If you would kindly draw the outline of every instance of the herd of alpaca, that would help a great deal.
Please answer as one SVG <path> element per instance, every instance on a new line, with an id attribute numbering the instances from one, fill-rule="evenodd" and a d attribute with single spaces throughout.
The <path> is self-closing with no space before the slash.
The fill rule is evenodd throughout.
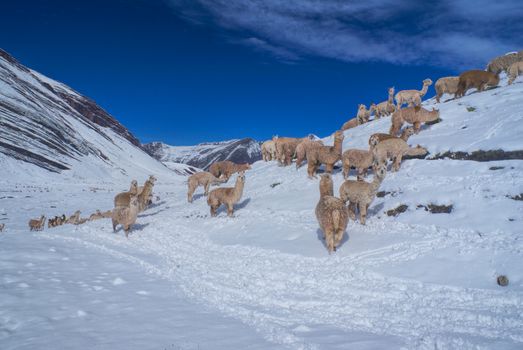
<path id="1" fill-rule="evenodd" d="M 325 145 L 312 135 L 301 138 L 275 136 L 261 145 L 262 159 L 266 161 L 277 161 L 283 166 L 289 166 L 295 158 L 297 170 L 307 161 L 307 174 L 310 179 L 315 178 L 320 166 L 325 166 L 319 184 L 320 197 L 315 210 L 316 217 L 324 236 L 326 246 L 329 253 L 334 252 L 341 243 L 350 218 L 355 221 L 358 211 L 360 224 L 365 225 L 367 212 L 387 173 L 388 162 L 392 161 L 392 171 L 399 171 L 403 156 L 423 156 L 428 153 L 427 149 L 419 145 L 412 147 L 407 143 L 410 136 L 420 133 L 422 124 L 439 120 L 439 110 L 427 110 L 420 105 L 433 81 L 425 78 L 421 90 L 403 90 L 396 93 L 394 87 L 388 88 L 388 99 L 378 104 L 371 103 L 369 109 L 363 104 L 359 105 L 356 117 L 343 124 L 340 130 L 333 133 L 333 145 Z M 207 171 L 195 173 L 188 178 L 187 202 L 192 203 L 194 194 L 198 187 L 203 187 L 212 218 L 217 216 L 218 207 L 226 205 L 228 217 L 234 215 L 234 207 L 242 198 L 245 182 L 245 172 L 251 168 L 249 164 L 239 164 L 229 161 L 220 161 L 212 164 Z M 486 70 L 472 70 L 464 72 L 458 76 L 442 77 L 435 82 L 437 104 L 444 94 L 453 94 L 455 99 L 464 96 L 469 89 L 475 88 L 480 92 L 489 87 L 496 87 L 499 83 L 499 74 L 503 71 L 507 72 L 510 85 L 523 71 L 523 51 L 495 58 L 489 63 Z M 134 179 L 128 191 L 117 194 L 114 199 L 114 208 L 105 212 L 97 211 L 88 218 L 81 218 L 79 210 L 68 218 L 64 215 L 48 220 L 48 228 L 68 223 L 77 225 L 102 218 L 112 218 L 113 231 L 121 224 L 127 237 L 139 214 L 146 209 L 152 200 L 152 190 L 157 178 L 151 175 L 141 187 Z M 343 149 L 344 131 L 369 122 L 372 115 L 377 119 L 391 115 L 390 133 L 374 133 L 368 139 L 369 149 Z M 332 174 L 337 161 L 341 161 L 344 181 L 339 190 L 339 197 L 334 196 Z M 46 218 L 43 214 L 39 219 L 31 219 L 28 224 L 31 231 L 43 230 Z M 234 187 L 221 187 L 210 191 L 210 186 L 218 186 L 227 182 L 234 173 L 238 173 Z M 373 169 L 373 179 L 370 183 L 364 180 L 369 169 Z M 350 168 L 355 168 L 357 172 L 356 180 L 349 179 Z M 404 123 L 412 125 L 402 129 Z M 0 231 L 4 230 L 4 224 L 0 224 Z"/>

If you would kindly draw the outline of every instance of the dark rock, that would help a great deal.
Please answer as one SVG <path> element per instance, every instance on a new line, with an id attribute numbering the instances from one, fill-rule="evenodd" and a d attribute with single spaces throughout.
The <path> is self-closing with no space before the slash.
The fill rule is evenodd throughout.
<path id="1" fill-rule="evenodd" d="M 395 208 L 387 211 L 386 214 L 389 216 L 396 216 L 400 214 L 400 213 L 404 213 L 408 208 L 408 206 L 404 204 L 402 204 Z"/>
<path id="2" fill-rule="evenodd" d="M 523 159 L 523 150 L 509 151 L 504 151 L 499 149 L 497 150 L 489 150 L 485 151 L 483 150 L 475 151 L 471 153 L 463 152 L 459 151 L 453 152 L 448 151 L 443 153 L 439 153 L 426 159 L 432 160 L 441 159 L 445 159 L 447 158 L 457 160 L 469 160 L 482 162 L 491 161 L 506 160 L 519 159 Z"/>
<path id="3" fill-rule="evenodd" d="M 505 168 L 502 166 L 493 166 L 488 169 L 490 170 L 500 170 Z"/>
<path id="4" fill-rule="evenodd" d="M 508 198 L 518 201 L 523 201 L 523 193 L 521 193 L 521 194 L 513 196 L 507 195 Z"/>
<path id="5" fill-rule="evenodd" d="M 507 276 L 501 275 L 497 277 L 497 284 L 504 287 L 505 285 L 506 287 L 509 283 L 509 280 Z"/>

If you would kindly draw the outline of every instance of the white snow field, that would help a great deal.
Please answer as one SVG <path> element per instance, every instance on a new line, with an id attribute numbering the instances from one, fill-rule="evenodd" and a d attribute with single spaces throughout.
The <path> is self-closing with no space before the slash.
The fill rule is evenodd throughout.
<path id="1" fill-rule="evenodd" d="M 87 215 L 97 209 L 111 209 L 114 193 L 127 188 L 131 178 L 106 181 L 90 176 L 89 180 L 37 171 L 15 164 L 31 175 L 3 176 L 5 169 L 0 170 L 0 222 L 7 224 L 5 232 L 0 234 L 0 348 L 7 349 L 99 348 L 104 349 L 523 349 L 523 202 L 510 198 L 523 192 L 523 160 L 505 160 L 489 162 L 406 159 L 397 173 L 388 173 L 380 189 L 390 193 L 372 202 L 366 226 L 350 221 L 344 241 L 335 254 L 328 255 L 313 211 L 319 197 L 317 180 L 308 180 L 305 168 L 281 167 L 273 162 L 257 162 L 247 174 L 244 195 L 231 219 L 222 207 L 217 218 L 211 218 L 200 187 L 192 204 L 186 202 L 186 177 L 161 173 L 154 193 L 161 198 L 140 216 L 128 239 L 121 230 L 113 234 L 110 220 L 101 220 L 78 226 L 67 225 L 34 233 L 28 231 L 27 220 L 43 213 L 49 216 L 81 210 Z M 427 146 L 432 155 L 443 151 L 523 150 L 523 85 L 520 80 L 510 87 L 505 86 L 433 106 L 440 108 L 442 122 L 424 128 L 408 142 Z M 370 133 L 388 131 L 391 118 L 384 118 L 345 132 L 344 150 L 353 147 L 366 148 Z M 417 205 L 453 205 L 452 213 L 432 214 Z M 384 213 L 404 203 L 408 209 L 394 218 Z M 510 278 L 508 287 L 498 286 L 495 279 L 502 274 Z M 334 172 L 335 194 L 343 180 L 339 168 Z M 142 183 L 146 173 L 134 175 Z"/>

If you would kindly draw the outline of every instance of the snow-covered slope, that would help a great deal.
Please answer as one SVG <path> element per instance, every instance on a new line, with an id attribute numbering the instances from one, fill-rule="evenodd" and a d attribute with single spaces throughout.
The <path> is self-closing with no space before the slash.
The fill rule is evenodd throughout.
<path id="1" fill-rule="evenodd" d="M 228 160 L 238 163 L 253 163 L 261 159 L 261 148 L 258 142 L 249 138 L 227 141 L 212 143 L 205 143 L 194 146 L 172 146 L 159 142 L 155 142 L 143 145 L 144 149 L 151 155 L 164 163 L 171 162 L 183 163 L 206 170 L 212 163 L 219 161 Z"/>
<path id="2" fill-rule="evenodd" d="M 110 220 L 102 220 L 75 227 L 64 226 L 39 233 L 27 233 L 27 219 L 43 213 L 54 215 L 77 208 L 87 213 L 108 207 L 118 187 L 101 183 L 95 192 L 80 184 L 24 186 L 11 181 L 2 196 L 0 219 L 6 226 L 6 232 L 0 235 L 0 246 L 32 253 L 24 258 L 2 251 L 0 265 L 5 270 L 0 291 L 0 342 L 6 349 L 35 348 L 57 343 L 125 349 L 159 348 L 194 349 L 521 349 L 523 345 L 523 240 L 521 236 L 523 202 L 517 199 L 523 191 L 523 161 L 515 159 L 486 162 L 429 158 L 405 160 L 397 173 L 388 173 L 380 189 L 384 193 L 370 205 L 366 226 L 350 221 L 345 239 L 335 254 L 328 255 L 313 211 L 319 197 L 317 180 L 308 180 L 305 168 L 281 167 L 274 163 L 256 162 L 247 174 L 244 194 L 231 219 L 222 207 L 217 218 L 211 218 L 200 187 L 192 204 L 186 202 L 186 185 L 181 177 L 158 182 L 155 191 L 162 199 L 138 217 L 136 228 L 127 240 L 121 231 L 113 235 Z M 461 99 L 436 105 L 441 111 L 442 122 L 426 127 L 408 143 L 425 145 L 433 156 L 448 150 L 468 152 L 497 149 L 512 151 L 523 150 L 523 85 L 519 79 L 516 84 L 469 95 Z M 366 148 L 370 133 L 388 131 L 389 117 L 347 131 L 344 149 L 352 147 Z M 450 213 L 434 214 L 424 209 L 430 205 L 453 205 Z M 335 194 L 343 181 L 340 169 L 334 170 Z M 498 275 L 507 275 L 510 284 L 502 288 L 495 283 Z M 388 216 L 386 212 L 403 204 L 408 207 L 397 216 Z M 103 272 L 96 275 L 88 268 L 92 259 Z M 167 286 L 172 287 L 172 300 L 168 296 Z M 201 310 L 208 312 L 208 317 L 199 317 Z M 196 306 L 187 310 L 184 301 Z"/>
<path id="3" fill-rule="evenodd" d="M 152 173 L 174 175 L 171 171 L 143 151 L 138 140 L 120 123 L 92 101 L 64 85 L 48 78 L 22 65 L 4 51 L 0 50 L 0 174 L 7 176 L 22 177 L 26 176 L 30 182 L 36 177 L 54 178 L 51 173 L 61 173 L 63 177 L 79 179 L 100 179 L 127 178 L 131 176 L 140 176 Z"/>

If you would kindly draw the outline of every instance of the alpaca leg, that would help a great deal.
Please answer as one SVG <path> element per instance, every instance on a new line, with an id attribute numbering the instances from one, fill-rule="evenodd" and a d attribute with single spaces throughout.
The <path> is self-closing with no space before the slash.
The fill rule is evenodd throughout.
<path id="1" fill-rule="evenodd" d="M 350 202 L 348 207 L 349 211 L 349 216 L 351 219 L 355 221 L 356 219 L 356 212 L 355 214 L 356 207 L 356 203 L 352 202 Z"/>
<path id="2" fill-rule="evenodd" d="M 307 166 L 307 171 L 309 179 L 316 178 L 315 173 L 316 171 L 315 166 L 316 165 L 311 162 L 309 162 Z"/>
<path id="3" fill-rule="evenodd" d="M 337 246 L 338 248 L 342 240 L 344 233 L 344 229 L 340 228 L 338 228 L 338 229 L 335 233 L 335 240 L 334 245 L 335 243 L 335 247 L 334 249 L 336 250 Z"/>
<path id="4" fill-rule="evenodd" d="M 113 232 L 116 232 L 116 228 L 117 224 L 116 220 L 113 218 L 112 220 Z"/>
<path id="5" fill-rule="evenodd" d="M 209 190 L 211 183 L 212 182 L 209 182 L 205 184 L 204 187 L 204 196 L 208 196 Z"/>
<path id="6" fill-rule="evenodd" d="M 227 203 L 227 215 L 230 217 L 234 216 L 233 215 L 234 209 L 234 205 L 231 203 Z"/>
<path id="7" fill-rule="evenodd" d="M 329 163 L 328 165 L 326 162 L 325 167 L 325 172 L 331 174 L 332 174 L 334 165 L 333 163 L 331 164 Z"/>
<path id="8" fill-rule="evenodd" d="M 193 196 L 195 189 L 193 186 L 189 186 L 189 187 L 187 195 L 187 199 L 189 203 L 192 203 L 193 200 Z"/>
<path id="9" fill-rule="evenodd" d="M 335 250 L 334 247 L 334 236 L 333 232 L 328 232 L 327 237 L 327 242 L 326 240 L 327 248 L 330 254 L 331 253 Z"/>
<path id="10" fill-rule="evenodd" d="M 401 165 L 402 157 L 401 153 L 400 155 L 398 155 L 394 161 L 393 166 L 393 171 L 395 172 L 399 170 Z"/>
<path id="11" fill-rule="evenodd" d="M 421 128 L 421 122 L 417 121 L 413 123 L 415 134 L 418 134 Z"/>
<path id="12" fill-rule="evenodd" d="M 360 215 L 360 223 L 363 225 L 367 224 L 366 223 L 367 205 L 362 203 L 361 203 L 357 206 L 359 207 Z"/>

